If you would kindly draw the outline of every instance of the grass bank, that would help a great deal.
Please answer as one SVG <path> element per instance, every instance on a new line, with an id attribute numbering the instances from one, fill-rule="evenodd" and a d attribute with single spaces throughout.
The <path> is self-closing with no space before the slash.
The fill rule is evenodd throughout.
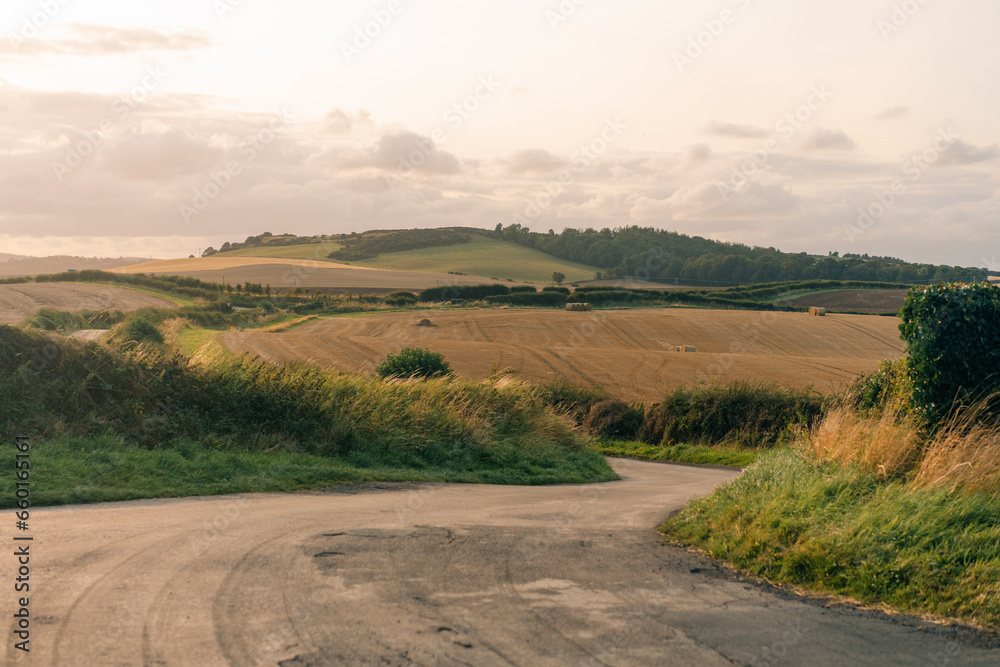
<path id="1" fill-rule="evenodd" d="M 694 546 L 751 574 L 826 594 L 844 595 L 869 604 L 887 604 L 901 611 L 945 617 L 992 628 L 1000 627 L 1000 433 L 986 426 L 959 418 L 928 441 L 905 415 L 891 409 L 880 415 L 837 407 L 792 450 L 781 450 L 765 455 L 731 483 L 694 502 L 660 526 L 666 538 Z"/>
<path id="2" fill-rule="evenodd" d="M 165 462 L 197 459 L 216 472 L 194 493 L 229 492 L 234 479 L 260 478 L 262 484 L 299 484 L 295 475 L 286 479 L 277 473 L 234 476 L 226 472 L 229 465 L 271 462 L 280 469 L 295 455 L 329 462 L 326 468 L 396 480 L 406 470 L 411 478 L 507 484 L 579 483 L 615 479 L 615 475 L 600 455 L 590 450 L 568 417 L 559 414 L 545 401 L 540 390 L 517 382 L 471 383 L 448 379 L 421 381 L 385 381 L 371 377 L 331 373 L 303 366 L 276 366 L 245 359 L 228 359 L 192 367 L 183 356 L 144 355 L 153 343 L 138 343 L 125 355 L 108 347 L 5 326 L 0 327 L 0 420 L 6 432 L 32 436 L 39 462 L 48 461 L 44 485 L 55 498 L 81 498 L 73 489 L 92 487 L 95 472 L 90 466 L 98 451 L 132 468 L 123 480 L 133 497 L 154 497 L 145 487 L 156 475 L 173 474 Z M 0 480 L 0 507 L 13 499 L 13 475 Z M 320 486 L 341 480 L 336 475 L 314 481 Z"/>

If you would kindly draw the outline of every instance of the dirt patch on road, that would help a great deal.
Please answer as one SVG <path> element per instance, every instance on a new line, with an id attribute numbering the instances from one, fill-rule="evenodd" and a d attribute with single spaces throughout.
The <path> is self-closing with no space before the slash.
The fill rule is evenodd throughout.
<path id="1" fill-rule="evenodd" d="M 33 315 L 43 308 L 48 307 L 71 311 L 80 310 L 112 310 L 129 311 L 145 307 L 166 308 L 176 308 L 175 304 L 167 300 L 132 290 L 108 286 L 86 285 L 71 283 L 27 283 L 23 284 L 0 285 L 0 324 L 16 324 Z"/>

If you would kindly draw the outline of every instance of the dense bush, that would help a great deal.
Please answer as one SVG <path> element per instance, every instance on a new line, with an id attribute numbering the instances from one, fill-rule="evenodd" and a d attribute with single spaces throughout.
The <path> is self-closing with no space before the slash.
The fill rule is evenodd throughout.
<path id="1" fill-rule="evenodd" d="M 164 337 L 157 327 L 150 321 L 142 317 L 136 317 L 127 321 L 123 326 L 120 336 L 123 341 L 139 343 L 164 343 Z"/>
<path id="2" fill-rule="evenodd" d="M 483 285 L 449 285 L 423 289 L 418 296 L 418 300 L 424 302 L 435 302 L 457 300 L 480 300 L 489 296 L 506 295 L 510 293 L 510 289 L 502 284 L 487 284 Z"/>
<path id="3" fill-rule="evenodd" d="M 901 338 L 907 343 L 909 371 L 913 387 L 914 409 L 930 424 L 937 424 L 952 408 L 953 404 L 967 405 L 1000 390 L 1000 289 L 987 283 L 965 284 L 942 283 L 935 286 L 911 289 L 902 310 Z"/>
<path id="4" fill-rule="evenodd" d="M 578 425 L 582 424 L 594 404 L 610 399 L 610 395 L 605 389 L 595 386 L 584 386 L 575 384 L 563 378 L 546 383 L 538 388 L 542 400 L 555 408 L 560 412 L 570 415 Z"/>
<path id="5" fill-rule="evenodd" d="M 611 399 L 596 403 L 592 406 L 583 423 L 584 429 L 591 434 L 603 438 L 612 438 L 622 440 L 635 440 L 643 427 L 643 411 L 618 399 Z"/>
<path id="6" fill-rule="evenodd" d="M 566 295 L 570 295 L 571 291 L 568 287 L 550 286 L 546 286 L 542 288 L 542 292 L 554 292 Z"/>
<path id="7" fill-rule="evenodd" d="M 535 294 L 537 291 L 535 287 L 528 285 L 523 285 L 519 286 L 513 286 L 509 288 L 510 294 L 526 293 L 531 294 Z"/>
<path id="8" fill-rule="evenodd" d="M 381 377 L 431 377 L 447 375 L 451 373 L 450 365 L 444 359 L 443 355 L 426 349 L 418 348 L 404 348 L 399 354 L 391 354 L 375 369 Z"/>
<path id="9" fill-rule="evenodd" d="M 823 413 L 823 397 L 809 391 L 788 389 L 775 385 L 737 382 L 726 386 L 709 385 L 693 389 L 679 388 L 664 397 L 663 401 L 647 407 L 641 440 L 653 444 L 710 444 L 723 443 L 752 448 L 774 446 L 796 425 L 811 426 Z"/>
<path id="10" fill-rule="evenodd" d="M 417 302 L 417 296 L 413 292 L 401 290 L 385 295 L 384 300 L 387 305 L 396 306 L 402 306 L 411 305 Z"/>
<path id="11" fill-rule="evenodd" d="M 857 378 L 846 391 L 846 400 L 853 408 L 865 411 L 883 412 L 887 409 L 904 409 L 909 407 L 912 399 L 912 384 L 909 378 L 907 358 L 882 361 L 875 372 Z"/>

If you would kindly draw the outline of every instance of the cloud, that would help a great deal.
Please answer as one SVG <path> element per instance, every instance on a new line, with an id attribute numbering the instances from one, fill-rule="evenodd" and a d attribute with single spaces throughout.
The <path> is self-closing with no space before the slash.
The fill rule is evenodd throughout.
<path id="1" fill-rule="evenodd" d="M 565 167 L 568 163 L 565 159 L 557 157 L 548 151 L 539 149 L 525 149 L 514 152 L 501 160 L 505 172 L 509 174 L 544 173 L 550 173 Z"/>
<path id="2" fill-rule="evenodd" d="M 374 147 L 374 154 L 377 159 L 375 164 L 385 169 L 404 171 L 412 170 L 440 174 L 455 174 L 461 170 L 461 162 L 452 154 L 438 149 L 431 138 L 408 131 L 382 135 Z"/>
<path id="3" fill-rule="evenodd" d="M 911 108 L 907 106 L 893 106 L 885 109 L 878 113 L 874 118 L 881 121 L 892 120 L 905 117 L 909 115 L 911 111 Z"/>
<path id="4" fill-rule="evenodd" d="M 882 160 L 846 151 L 776 152 L 735 192 L 724 198 L 715 182 L 729 180 L 733 168 L 749 160 L 746 150 L 721 151 L 702 143 L 674 151 L 611 151 L 584 167 L 573 163 L 566 154 L 537 148 L 514 150 L 501 157 L 477 161 L 446 151 L 427 137 L 400 126 L 380 126 L 367 111 L 332 110 L 315 118 L 283 123 L 258 148 L 247 150 L 272 121 L 271 114 L 234 110 L 230 101 L 194 94 L 155 93 L 120 118 L 112 110 L 120 95 L 33 91 L 0 85 L 0 229 L 0 235 L 18 233 L 17 246 L 4 246 L 6 253 L 43 247 L 38 239 L 83 236 L 108 239 L 101 254 L 114 254 L 114 237 L 129 249 L 128 238 L 198 238 L 183 253 L 266 230 L 283 220 L 286 230 L 304 234 L 409 227 L 471 226 L 489 228 L 520 215 L 536 230 L 640 224 L 794 250 L 857 251 L 906 257 L 911 250 L 930 260 L 945 249 L 899 231 L 920 221 L 945 226 L 964 216 L 970 226 L 996 218 L 1000 201 L 993 160 L 1000 155 L 1000 146 L 956 142 L 939 163 L 965 165 L 962 169 L 930 168 L 855 245 L 848 245 L 842 231 L 873 198 L 903 176 L 900 156 Z M 233 161 L 240 171 L 219 188 L 210 205 L 185 222 L 177 212 Z M 60 181 L 53 172 L 53 162 L 66 162 L 69 152 L 85 143 L 103 117 L 113 122 L 80 165 Z M 568 169 L 569 179 L 562 183 L 555 174 Z M 966 250 L 946 248 L 957 259 Z"/>
<path id="5" fill-rule="evenodd" d="M 801 147 L 806 150 L 822 150 L 853 151 L 856 147 L 854 140 L 841 130 L 837 130 L 822 128 L 816 128 L 808 134 L 802 142 Z"/>
<path id="6" fill-rule="evenodd" d="M 977 147 L 957 138 L 947 151 L 943 152 L 935 163 L 944 166 L 967 165 L 979 163 L 994 159 L 1000 156 L 1000 146 L 993 144 L 982 147 Z"/>
<path id="7" fill-rule="evenodd" d="M 747 125 L 719 122 L 721 121 L 710 120 L 706 127 L 706 132 L 713 135 L 734 138 L 765 138 L 769 136 L 769 132 L 765 129 Z"/>
<path id="8" fill-rule="evenodd" d="M 327 112 L 321 124 L 321 132 L 328 134 L 340 135 L 347 134 L 361 128 L 371 128 L 373 125 L 369 111 L 359 110 L 353 114 L 349 114 L 338 108 L 334 108 Z"/>
<path id="9" fill-rule="evenodd" d="M 202 31 L 193 30 L 171 33 L 167 33 L 145 28 L 120 28 L 83 24 L 67 24 L 58 31 L 59 36 L 47 39 L 14 39 L 0 40 L 0 56 L 29 57 L 46 55 L 96 57 L 155 51 L 187 52 L 211 47 L 214 43 L 210 35 Z"/>

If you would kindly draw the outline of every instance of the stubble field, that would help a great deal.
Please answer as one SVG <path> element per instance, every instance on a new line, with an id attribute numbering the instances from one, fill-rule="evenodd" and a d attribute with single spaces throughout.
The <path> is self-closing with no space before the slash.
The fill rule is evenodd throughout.
<path id="1" fill-rule="evenodd" d="M 16 324 L 47 307 L 71 311 L 88 309 L 93 310 L 114 310 L 129 311 L 145 307 L 166 308 L 176 308 L 175 304 L 167 300 L 133 290 L 106 286 L 69 283 L 27 283 L 23 284 L 0 285 L 0 324 Z"/>
<path id="2" fill-rule="evenodd" d="M 703 381 L 726 383 L 736 380 L 776 382 L 786 386 L 829 391 L 838 389 L 857 375 L 874 370 L 880 360 L 903 355 L 896 318 L 855 315 L 812 317 L 806 314 L 673 308 L 575 313 L 547 310 L 481 310 L 396 313 L 324 319 L 283 332 L 232 331 L 221 334 L 222 344 L 235 353 L 249 352 L 278 363 L 296 360 L 345 371 L 372 372 L 388 353 L 407 347 L 424 347 L 443 354 L 458 375 L 474 379 L 486 377 L 497 370 L 515 369 L 519 377 L 536 383 L 562 378 L 581 384 L 602 386 L 626 400 L 656 401 L 666 390 Z M 675 353 L 675 345 L 694 345 L 695 353 Z M 423 317 L 431 320 L 432 326 L 416 326 Z"/>

